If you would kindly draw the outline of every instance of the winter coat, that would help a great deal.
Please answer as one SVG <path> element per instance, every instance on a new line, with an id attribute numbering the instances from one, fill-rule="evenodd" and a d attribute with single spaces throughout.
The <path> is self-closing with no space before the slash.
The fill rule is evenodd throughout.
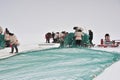
<path id="1" fill-rule="evenodd" d="M 47 40 L 51 38 L 52 37 L 51 33 L 47 33 L 46 35 L 45 33 L 45 37 Z"/>
<path id="2" fill-rule="evenodd" d="M 11 45 L 16 44 L 14 45 L 19 45 L 18 40 L 15 35 L 11 35 L 13 36 L 10 36 L 10 43 Z"/>
<path id="3" fill-rule="evenodd" d="M 10 40 L 10 35 L 6 33 L 3 35 L 5 35 L 4 39 L 7 41 Z"/>
<path id="4" fill-rule="evenodd" d="M 93 38 L 93 33 L 90 29 L 89 34 L 89 39 L 92 40 Z"/>
<path id="5" fill-rule="evenodd" d="M 59 33 L 55 33 L 55 37 L 53 38 L 58 39 L 59 37 Z"/>
<path id="6" fill-rule="evenodd" d="M 60 40 L 62 40 L 63 42 L 65 35 L 64 33 L 60 33 L 59 36 Z"/>
<path id="7" fill-rule="evenodd" d="M 75 40 L 82 40 L 82 37 L 83 33 L 81 32 L 75 32 Z"/>

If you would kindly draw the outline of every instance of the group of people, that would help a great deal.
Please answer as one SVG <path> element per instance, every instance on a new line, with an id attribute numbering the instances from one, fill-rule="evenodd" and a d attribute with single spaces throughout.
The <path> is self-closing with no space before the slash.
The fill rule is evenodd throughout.
<path id="1" fill-rule="evenodd" d="M 86 36 L 84 32 L 83 33 L 83 28 L 81 27 L 75 26 L 77 27 L 73 27 L 73 30 L 75 30 L 72 35 L 73 36 L 69 35 L 71 36 L 71 39 L 68 34 L 69 34 L 71 34 L 65 31 L 59 32 L 54 33 L 55 32 L 50 33 L 52 32 L 49 32 L 45 34 L 46 43 L 50 43 L 51 38 L 53 40 L 52 43 L 60 43 L 60 45 L 64 45 L 65 42 L 65 46 L 67 44 L 72 45 L 70 44 L 75 44 L 75 46 L 90 46 L 90 47 L 94 46 L 93 41 L 92 43 L 93 37 L 93 31 L 92 30 L 88 30 L 87 38 L 84 36 Z M 100 46 L 108 46 L 115 47 L 119 46 L 120 42 L 116 42 L 115 40 L 110 40 L 110 36 L 109 33 L 107 33 L 104 35 L 104 39 L 101 39 L 101 43 Z M 66 36 L 69 37 L 69 39 L 66 39 Z M 88 40 L 88 43 L 83 41 L 85 41 L 85 38 L 87 42 Z M 70 41 L 67 41 L 68 40 Z"/>
<path id="2" fill-rule="evenodd" d="M 52 32 L 47 32 L 45 35 L 46 43 L 50 43 L 51 38 L 52 39 L 52 43 L 60 43 L 63 39 L 64 41 L 64 37 L 69 33 L 65 31 L 61 31 L 63 32 L 55 32 L 57 33 L 54 32 L 50 33 Z"/>
<path id="3" fill-rule="evenodd" d="M 58 43 L 63 44 L 64 42 L 64 38 L 68 35 L 66 34 L 70 34 L 68 32 L 64 31 L 60 32 L 53 33 L 55 32 L 49 33 L 51 32 L 49 32 L 45 34 L 46 43 L 50 43 L 50 41 L 51 37 L 53 41 L 51 42 L 56 43 Z M 78 27 L 73 27 L 74 31 L 75 29 L 73 40 L 74 38 L 76 46 L 81 46 L 82 36 L 84 36 L 83 29 L 84 28 Z M 93 46 L 92 39 L 93 41 L 93 34 L 92 30 L 88 30 L 89 34 L 88 33 L 89 37 L 89 41 L 91 46 Z"/>
<path id="4" fill-rule="evenodd" d="M 3 39 L 5 42 L 4 46 L 7 47 L 11 47 L 11 52 L 9 53 L 14 53 L 14 48 L 16 51 L 15 53 L 18 53 L 18 47 L 17 47 L 19 44 L 18 40 L 14 33 L 12 33 L 7 29 L 9 28 L 5 28 L 5 31 L 3 31 L 3 29 L 0 25 L 0 35 L 4 35 L 4 39 Z"/>

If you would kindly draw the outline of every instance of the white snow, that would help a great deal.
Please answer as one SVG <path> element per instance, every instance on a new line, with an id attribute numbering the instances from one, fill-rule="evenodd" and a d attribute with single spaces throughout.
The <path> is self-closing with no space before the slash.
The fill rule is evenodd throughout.
<path id="1" fill-rule="evenodd" d="M 119 76 L 120 72 L 120 61 L 117 62 L 113 64 L 102 72 L 100 75 L 93 79 L 94 80 L 120 80 L 120 74 Z M 117 52 L 119 52 L 120 54 L 120 47 L 115 47 L 117 48 L 92 48 L 94 49 L 106 51 Z"/>
<path id="2" fill-rule="evenodd" d="M 95 78 L 92 80 L 120 80 L 120 75 L 119 77 L 120 71 L 120 61 L 119 61 L 115 63 L 106 69 L 99 75 Z M 32 51 L 35 50 L 39 50 L 53 47 L 57 47 L 60 45 L 58 44 L 47 44 L 43 43 L 41 44 L 27 44 L 21 45 L 17 48 L 19 48 L 19 52 L 31 51 L 30 50 Z M 15 53 L 11 54 L 12 53 L 9 53 L 11 49 L 10 48 L 6 48 L 1 50 L 0 51 L 0 59 L 9 57 L 15 55 Z M 95 48 L 91 48 L 93 49 L 107 51 L 108 51 L 112 52 L 110 51 L 115 52 L 120 52 L 120 47 L 114 48 L 108 48 L 110 47 L 106 48 L 102 48 L 94 47 Z"/>
<path id="3" fill-rule="evenodd" d="M 58 47 L 60 45 L 58 44 L 47 44 L 44 43 L 40 44 L 26 44 L 18 46 L 19 52 L 24 52 L 28 51 L 39 50 L 53 47 Z M 1 49 L 0 52 L 0 59 L 9 57 L 15 55 L 17 54 L 15 53 L 11 54 L 13 53 L 9 53 L 11 52 L 11 48 L 4 48 L 6 49 Z"/>

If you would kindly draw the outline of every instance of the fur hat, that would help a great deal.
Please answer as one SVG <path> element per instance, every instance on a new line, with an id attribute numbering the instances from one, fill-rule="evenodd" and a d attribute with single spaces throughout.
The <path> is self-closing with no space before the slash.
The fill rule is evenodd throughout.
<path id="1" fill-rule="evenodd" d="M 11 36 L 15 35 L 13 33 L 9 33 L 10 37 Z"/>

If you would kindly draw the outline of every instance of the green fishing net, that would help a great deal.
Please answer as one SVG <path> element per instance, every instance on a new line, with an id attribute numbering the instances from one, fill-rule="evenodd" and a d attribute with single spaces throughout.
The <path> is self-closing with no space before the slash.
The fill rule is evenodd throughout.
<path id="1" fill-rule="evenodd" d="M 12 57 L 5 59 L 0 60 L 0 80 L 92 80 L 101 73 L 108 67 L 112 65 L 115 62 L 119 60 L 120 60 L 120 54 L 115 52 L 110 52 L 95 50 L 90 49 L 86 48 L 82 48 L 78 47 L 80 48 L 54 48 L 42 50 L 27 52 L 21 53 L 13 57 Z"/>
<path id="2" fill-rule="evenodd" d="M 4 35 L 0 34 L 0 49 L 4 48 L 5 46 L 5 44 Z"/>

